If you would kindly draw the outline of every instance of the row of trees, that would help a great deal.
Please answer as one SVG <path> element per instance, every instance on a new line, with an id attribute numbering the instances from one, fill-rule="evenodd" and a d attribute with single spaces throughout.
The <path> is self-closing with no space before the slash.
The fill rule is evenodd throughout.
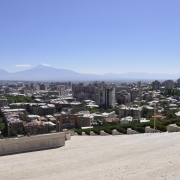
<path id="1" fill-rule="evenodd" d="M 175 95 L 180 96 L 180 90 L 176 89 L 166 89 L 165 91 L 160 94 L 165 95 L 174 96 Z"/>
<path id="2" fill-rule="evenodd" d="M 8 101 L 9 104 L 14 103 L 23 103 L 21 102 L 28 103 L 34 103 L 35 102 L 32 98 L 25 96 L 17 96 L 7 95 L 6 97 Z"/>

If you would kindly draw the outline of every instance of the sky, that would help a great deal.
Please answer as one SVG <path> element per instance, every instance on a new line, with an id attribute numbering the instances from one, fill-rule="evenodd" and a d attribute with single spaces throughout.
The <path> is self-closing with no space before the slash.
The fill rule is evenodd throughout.
<path id="1" fill-rule="evenodd" d="M 113 73 L 118 74 L 128 72 L 165 73 L 172 74 L 180 74 L 180 25 L 179 21 L 180 17 L 180 0 L 97 0 L 92 0 L 88 1 L 82 0 L 10 0 L 0 0 L 0 69 L 4 69 L 9 72 L 16 72 L 32 68 L 41 63 L 60 69 L 67 69 L 82 73 L 102 74 L 109 73 Z"/>

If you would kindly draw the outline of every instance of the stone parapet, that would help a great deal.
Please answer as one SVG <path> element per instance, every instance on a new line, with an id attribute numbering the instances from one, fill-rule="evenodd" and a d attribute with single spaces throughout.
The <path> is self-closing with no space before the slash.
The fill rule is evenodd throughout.
<path id="1" fill-rule="evenodd" d="M 85 132 L 82 132 L 82 136 L 87 136 Z"/>
<path id="2" fill-rule="evenodd" d="M 97 134 L 95 134 L 92 130 L 90 133 L 90 136 L 97 136 Z"/>
<path id="3" fill-rule="evenodd" d="M 65 133 L 61 132 L 62 133 L 56 133 L 39 135 L 35 136 L 25 137 L 14 139 L 16 138 L 8 139 L 1 139 L 0 142 L 0 155 L 4 155 L 18 153 L 32 151 L 47 149 L 60 147 L 65 145 Z"/>
<path id="4" fill-rule="evenodd" d="M 127 134 L 138 134 L 140 133 L 136 131 L 131 129 L 132 128 L 127 128 Z"/>
<path id="5" fill-rule="evenodd" d="M 145 129 L 145 133 L 155 133 L 153 132 L 158 133 L 162 132 L 156 129 L 155 130 L 149 126 L 146 126 Z"/>
<path id="6" fill-rule="evenodd" d="M 112 135 L 122 135 L 124 134 L 119 132 L 115 129 L 113 130 L 112 131 Z"/>
<path id="7" fill-rule="evenodd" d="M 65 140 L 71 140 L 71 136 L 70 133 L 66 133 L 65 136 Z"/>
<path id="8" fill-rule="evenodd" d="M 170 124 L 168 127 L 168 132 L 180 132 L 180 127 L 175 124 Z"/>
<path id="9" fill-rule="evenodd" d="M 63 130 L 64 133 L 68 133 L 72 136 L 76 135 L 75 134 L 74 130 L 70 130 L 64 129 Z"/>
<path id="10" fill-rule="evenodd" d="M 101 130 L 100 133 L 101 136 L 106 136 L 110 134 L 107 133 L 103 131 L 105 130 Z"/>

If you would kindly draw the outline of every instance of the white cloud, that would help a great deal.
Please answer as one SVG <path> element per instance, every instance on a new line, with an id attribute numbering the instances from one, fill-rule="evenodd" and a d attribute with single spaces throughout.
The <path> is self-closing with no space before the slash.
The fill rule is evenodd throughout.
<path id="1" fill-rule="evenodd" d="M 31 67 L 31 65 L 25 64 L 17 64 L 19 65 L 15 65 L 15 67 L 22 68 Z"/>
<path id="2" fill-rule="evenodd" d="M 50 65 L 42 63 L 40 64 L 43 66 L 48 66 L 49 68 Z"/>

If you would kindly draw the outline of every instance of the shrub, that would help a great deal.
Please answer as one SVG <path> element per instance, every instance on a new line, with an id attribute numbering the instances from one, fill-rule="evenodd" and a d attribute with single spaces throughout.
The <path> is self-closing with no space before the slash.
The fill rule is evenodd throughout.
<path id="1" fill-rule="evenodd" d="M 165 126 L 166 126 L 172 123 L 171 120 L 164 120 L 161 124 Z"/>
<path id="2" fill-rule="evenodd" d="M 146 122 L 148 123 L 142 123 L 138 124 L 138 128 L 140 125 L 140 127 L 144 127 L 145 129 L 146 126 L 150 126 L 150 122 Z"/>
<path id="3" fill-rule="evenodd" d="M 112 134 L 112 130 L 111 130 L 107 128 L 106 128 L 102 130 L 105 130 L 103 131 L 109 134 Z"/>
<path id="4" fill-rule="evenodd" d="M 90 135 L 90 129 L 85 129 L 84 131 L 86 135 Z"/>
<path id="5" fill-rule="evenodd" d="M 176 122 L 176 125 L 180 127 L 180 122 Z"/>
<path id="6" fill-rule="evenodd" d="M 121 133 L 126 134 L 127 134 L 127 130 L 121 127 L 117 127 L 116 130 Z"/>
<path id="7" fill-rule="evenodd" d="M 160 125 L 156 125 L 156 128 L 161 131 L 164 132 L 168 131 L 167 130 L 166 126 Z"/>
<path id="8" fill-rule="evenodd" d="M 17 136 L 17 131 L 16 130 L 12 130 L 11 134 L 12 132 L 12 136 Z"/>
<path id="9" fill-rule="evenodd" d="M 136 129 L 136 131 L 141 133 L 145 133 L 145 128 L 143 127 L 136 127 L 135 131 Z"/>
<path id="10" fill-rule="evenodd" d="M 80 129 L 76 129 L 75 132 L 77 132 L 78 135 L 82 135 L 82 130 Z"/>
<path id="11" fill-rule="evenodd" d="M 121 126 L 121 127 L 127 130 L 127 128 L 131 128 L 132 124 L 124 124 L 122 125 Z"/>
<path id="12" fill-rule="evenodd" d="M 92 130 L 95 134 L 100 135 L 100 130 L 99 129 L 95 129 L 93 128 Z"/>

